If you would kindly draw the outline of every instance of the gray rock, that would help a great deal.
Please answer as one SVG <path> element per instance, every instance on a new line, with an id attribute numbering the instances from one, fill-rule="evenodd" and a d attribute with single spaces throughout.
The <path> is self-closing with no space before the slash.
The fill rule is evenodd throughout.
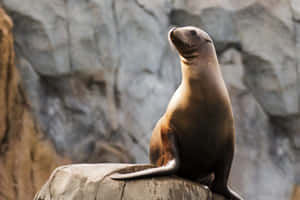
<path id="1" fill-rule="evenodd" d="M 68 18 L 68 25 L 67 23 L 68 31 L 69 49 L 70 53 L 69 54 L 71 62 L 71 68 L 74 72 L 93 73 L 105 68 L 114 68 L 119 63 L 118 38 L 117 34 L 118 32 L 115 23 L 113 8 L 113 1 L 109 0 L 95 0 L 91 1 L 66 1 L 66 11 Z"/>
<path id="2" fill-rule="evenodd" d="M 243 57 L 246 73 L 245 79 L 248 86 L 263 108 L 271 115 L 286 115 L 299 113 L 299 99 L 297 85 L 297 73 L 295 51 L 295 46 L 294 42 L 295 34 L 289 27 L 289 25 L 280 20 L 280 17 L 274 16 L 269 9 L 260 4 L 256 3 L 239 11 L 235 15 L 240 37 L 241 37 L 241 45 L 244 52 Z M 269 40 L 269 38 L 277 38 L 274 40 Z"/>
<path id="3" fill-rule="evenodd" d="M 25 2 L 16 0 L 3 0 L 4 7 L 8 9 L 14 20 L 14 34 L 16 43 L 18 46 L 18 50 L 21 51 L 23 57 L 34 67 L 35 71 L 44 75 L 56 75 L 68 73 L 70 72 L 69 48 L 68 38 L 67 17 L 65 9 L 64 1 L 59 0 L 51 1 L 51 3 L 44 1 L 42 2 L 35 0 Z"/>
<path id="4" fill-rule="evenodd" d="M 246 72 L 242 63 L 242 54 L 233 49 L 229 49 L 220 55 L 220 60 L 222 72 L 226 83 L 229 89 L 234 111 L 237 143 L 236 148 L 236 154 L 234 159 L 232 173 L 230 181 L 236 191 L 243 191 L 243 196 L 250 199 L 264 200 L 269 198 L 272 199 L 289 199 L 292 192 L 294 174 L 293 151 L 290 145 L 288 137 L 286 135 L 279 138 L 274 137 L 276 133 L 272 132 L 272 128 L 267 115 L 243 82 Z M 281 183 L 276 186 L 275 183 Z M 282 188 L 279 190 L 274 188 Z"/>
<path id="5" fill-rule="evenodd" d="M 291 0 L 291 6 L 293 14 L 293 19 L 297 21 L 299 21 L 300 19 L 300 2 L 296 0 Z"/>
<path id="6" fill-rule="evenodd" d="M 243 81 L 244 75 L 244 68 L 242 62 L 242 56 L 240 52 L 233 48 L 230 48 L 221 54 L 219 58 L 219 61 L 221 65 L 222 74 L 225 81 L 226 85 L 230 91 L 243 92 L 245 92 L 247 89 Z"/>
<path id="7" fill-rule="evenodd" d="M 224 200 L 224 198 L 218 195 L 214 195 L 204 186 L 189 181 L 174 177 L 164 177 L 152 179 L 144 179 L 132 181 L 113 181 L 109 176 L 112 172 L 131 165 L 121 164 L 100 164 L 92 165 L 82 164 L 80 165 L 72 165 L 59 167 L 54 171 L 48 181 L 42 188 L 40 192 L 36 194 L 34 200 L 47 200 L 66 199 L 73 200 L 77 199 L 98 200 L 112 200 L 119 199 L 130 200 L 159 199 L 164 200 L 171 199 L 175 200 L 188 199 L 192 199 L 207 200 L 214 196 L 214 200 Z"/>

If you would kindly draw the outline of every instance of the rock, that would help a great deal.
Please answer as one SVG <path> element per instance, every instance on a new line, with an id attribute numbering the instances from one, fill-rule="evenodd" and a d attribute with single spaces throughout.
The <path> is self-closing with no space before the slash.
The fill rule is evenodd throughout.
<path id="1" fill-rule="evenodd" d="M 221 69 L 222 71 L 223 77 L 229 90 L 229 91 L 234 92 L 234 91 L 244 93 L 247 89 L 243 81 L 244 75 L 244 68 L 242 62 L 242 55 L 236 49 L 232 48 L 230 48 L 221 54 L 219 58 L 219 61 L 221 65 Z"/>
<path id="2" fill-rule="evenodd" d="M 297 21 L 300 21 L 300 2 L 296 0 L 291 0 L 291 5 L 293 13 L 293 19 Z"/>
<path id="3" fill-rule="evenodd" d="M 236 151 L 232 169 L 231 184 L 236 187 L 235 191 L 245 191 L 244 196 L 261 200 L 269 198 L 285 200 L 290 198 L 294 182 L 295 173 L 294 168 L 294 161 L 293 151 L 290 145 L 288 138 L 284 137 L 276 138 L 271 131 L 271 126 L 268 122 L 268 117 L 263 111 L 262 107 L 256 102 L 254 97 L 248 92 L 246 91 L 242 93 L 231 93 L 232 97 L 232 103 L 236 105 L 234 109 L 236 125 L 237 143 Z M 280 188 L 280 190 L 274 189 L 276 188 Z"/>
<path id="4" fill-rule="evenodd" d="M 59 151 L 66 153 L 75 160 L 84 161 L 89 157 L 95 155 L 98 150 L 94 141 L 97 137 L 108 144 L 112 142 L 119 146 L 124 143 L 128 146 L 135 145 L 137 137 L 141 140 L 130 153 L 136 158 L 144 161 L 147 156 L 148 134 L 159 115 L 159 111 L 166 105 L 174 87 L 174 82 L 160 78 L 158 74 L 173 78 L 166 70 L 175 73 L 169 64 L 174 55 L 170 53 L 166 37 L 168 19 L 166 14 L 167 10 L 164 3 L 149 4 L 142 1 L 134 1 L 122 2 L 109 0 L 105 1 L 63 1 L 58 0 L 54 1 L 39 3 L 34 0 L 23 5 L 17 0 L 3 1 L 3 5 L 10 13 L 16 24 L 14 31 L 17 49 L 17 63 L 23 78 L 24 85 L 34 112 L 41 124 L 42 129 L 52 138 Z M 150 105 L 157 101 L 157 95 L 162 95 L 160 107 L 151 108 Z M 126 162 L 133 161 L 131 156 L 127 156 Z M 143 99 L 150 94 L 146 101 L 141 102 L 139 98 Z M 35 5 L 37 9 L 31 9 L 30 5 Z M 165 37 L 161 37 L 161 32 L 165 32 Z M 144 118 L 145 123 L 140 122 L 140 118 Z M 139 90 L 140 97 L 135 97 Z M 77 154 L 71 149 L 78 149 Z M 127 78 L 137 76 L 137 79 Z M 128 46 L 132 48 L 128 52 Z M 155 47 L 158 51 L 152 51 Z M 149 73 L 154 75 L 148 77 Z M 124 157 L 127 152 L 123 152 Z"/>
<path id="5" fill-rule="evenodd" d="M 271 127 L 281 123 L 274 122 L 270 125 L 268 117 L 261 106 L 245 85 L 243 80 L 246 75 L 242 61 L 242 54 L 233 49 L 228 49 L 220 55 L 220 63 L 226 84 L 229 89 L 234 111 L 237 143 L 236 152 L 233 164 L 232 173 L 230 181 L 236 191 L 245 191 L 244 196 L 262 200 L 267 198 L 274 199 L 289 199 L 292 192 L 294 181 L 293 179 L 295 175 L 293 159 L 294 160 L 293 150 L 290 145 L 288 138 L 282 136 L 279 138 L 275 137 Z M 283 130 L 288 130 L 289 124 Z M 274 190 L 279 187 L 282 190 Z M 295 127 L 297 122 L 293 122 Z M 287 131 L 292 133 L 292 130 Z M 281 183 L 277 185 L 274 183 Z"/>
<path id="6" fill-rule="evenodd" d="M 242 63 L 242 54 L 233 49 L 228 49 L 220 55 L 220 62 L 222 71 L 226 84 L 229 89 L 234 111 L 236 134 L 236 151 L 230 180 L 231 184 L 236 191 L 244 191 L 244 196 L 250 199 L 254 198 L 263 200 L 268 198 L 273 199 L 289 199 L 293 186 L 293 178 L 295 174 L 292 160 L 294 159 L 293 152 L 287 137 L 276 138 L 271 130 L 271 126 L 267 115 L 261 106 L 256 100 L 244 83 L 244 79 L 246 72 Z M 273 189 L 281 187 L 281 190 Z M 281 183 L 277 185 L 274 183 Z"/>
<path id="7" fill-rule="evenodd" d="M 256 98 L 269 115 L 291 115 L 299 113 L 299 104 L 297 72 L 295 48 L 294 40 L 295 34 L 289 25 L 293 23 L 290 16 L 288 23 L 281 15 L 273 15 L 272 10 L 268 7 L 259 3 L 256 3 L 237 12 L 235 18 L 241 39 L 241 45 L 244 51 L 243 58 L 243 62 L 245 66 L 246 74 L 245 79 L 248 86 Z M 278 38 L 275 40 L 268 40 L 268 38 Z M 284 2 L 283 8 L 287 5 Z"/>
<path id="8" fill-rule="evenodd" d="M 17 44 L 20 44 L 18 49 L 38 73 L 47 75 L 56 74 L 64 74 L 70 71 L 69 49 L 68 36 L 68 30 L 66 24 L 67 17 L 65 10 L 64 1 L 56 0 L 49 4 L 43 1 L 38 4 L 38 1 L 31 1 L 26 4 L 21 5 L 19 1 L 15 0 L 6 0 L 2 3 L 7 7 L 8 7 L 14 19 L 15 26 L 14 33 L 15 39 Z M 31 32 L 37 33 L 32 36 Z M 32 5 L 37 5 L 33 9 Z"/>
<path id="9" fill-rule="evenodd" d="M 0 111 L 0 200 L 18 200 L 22 199 L 27 200 L 32 199 L 35 194 L 46 180 L 54 168 L 61 164 L 69 163 L 70 161 L 66 158 L 57 154 L 53 145 L 45 135 L 39 128 L 30 111 L 27 98 L 26 98 L 20 82 L 20 78 L 15 66 L 14 59 L 14 51 L 12 34 L 11 30 L 13 25 L 11 20 L 1 8 L 0 10 Z"/>
<path id="10" fill-rule="evenodd" d="M 131 165 L 121 164 L 79 164 L 59 167 L 54 171 L 48 181 L 42 188 L 40 192 L 35 195 L 35 200 L 77 199 L 109 200 L 121 199 L 128 200 L 137 200 L 142 199 L 146 200 L 159 199 L 163 200 L 172 199 L 172 200 L 191 199 L 207 200 L 211 199 L 212 194 L 206 187 L 193 182 L 175 177 L 164 177 L 126 181 L 117 181 L 110 179 L 109 175 L 115 171 Z M 218 195 L 214 195 L 213 200 L 223 200 L 225 199 Z"/>

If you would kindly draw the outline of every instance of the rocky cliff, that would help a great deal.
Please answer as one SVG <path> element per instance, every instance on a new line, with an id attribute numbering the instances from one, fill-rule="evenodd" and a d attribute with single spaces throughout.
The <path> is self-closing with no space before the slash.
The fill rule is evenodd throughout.
<path id="1" fill-rule="evenodd" d="M 14 52 L 12 32 L 11 31 L 13 24 L 11 20 L 0 7 L 0 200 L 32 200 L 36 192 L 40 189 L 41 185 L 45 182 L 53 169 L 59 165 L 69 162 L 68 160 L 58 155 L 50 140 L 44 135 L 31 115 L 28 103 L 21 85 L 19 75 L 15 67 L 14 60 Z"/>
<path id="2" fill-rule="evenodd" d="M 0 0 L 0 4 L 7 10 L 15 23 L 14 30 L 17 66 L 21 73 L 24 87 L 33 111 L 46 135 L 54 142 L 57 151 L 65 154 L 80 162 L 102 162 L 111 161 L 118 162 L 147 161 L 147 150 L 152 128 L 163 112 L 170 97 L 180 81 L 179 59 L 169 46 L 167 39 L 167 31 L 171 26 L 192 25 L 198 26 L 209 32 L 215 42 L 224 77 L 230 92 L 235 116 L 237 135 L 237 150 L 231 178 L 232 187 L 241 192 L 246 199 L 269 200 L 273 199 L 284 200 L 291 199 L 300 184 L 300 105 L 299 61 L 300 47 L 300 6 L 298 0 L 247 0 L 243 1 L 231 0 L 224 1 L 186 0 L 89 0 L 53 0 L 49 1 L 29 0 Z"/>

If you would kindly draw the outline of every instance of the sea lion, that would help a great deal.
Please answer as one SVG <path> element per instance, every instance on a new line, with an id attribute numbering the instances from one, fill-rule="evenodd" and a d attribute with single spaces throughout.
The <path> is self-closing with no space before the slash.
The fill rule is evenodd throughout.
<path id="1" fill-rule="evenodd" d="M 243 200 L 240 196 L 231 190 L 227 184 L 234 153 L 235 135 L 234 122 L 230 99 L 221 73 L 213 42 L 209 35 L 201 29 L 190 26 L 187 27 L 173 28 L 169 31 L 169 37 L 170 43 L 174 46 L 178 53 L 181 60 L 182 81 L 172 97 L 169 103 L 165 113 L 157 123 L 153 131 L 150 143 L 150 160 L 153 167 L 149 166 L 150 168 L 144 167 L 143 170 L 127 173 L 128 170 L 111 175 L 111 178 L 121 180 L 162 175 L 176 175 L 187 179 L 194 180 L 200 179 L 208 175 L 213 174 L 213 179 L 208 178 L 210 185 L 210 189 L 214 192 L 222 195 L 231 200 Z"/>

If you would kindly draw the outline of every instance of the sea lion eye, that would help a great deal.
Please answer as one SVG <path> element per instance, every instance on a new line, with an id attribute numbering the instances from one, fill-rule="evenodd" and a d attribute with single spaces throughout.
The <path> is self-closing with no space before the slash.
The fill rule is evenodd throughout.
<path id="1" fill-rule="evenodd" d="M 191 30 L 190 33 L 191 35 L 195 36 L 196 35 L 196 31 L 195 30 Z"/>

